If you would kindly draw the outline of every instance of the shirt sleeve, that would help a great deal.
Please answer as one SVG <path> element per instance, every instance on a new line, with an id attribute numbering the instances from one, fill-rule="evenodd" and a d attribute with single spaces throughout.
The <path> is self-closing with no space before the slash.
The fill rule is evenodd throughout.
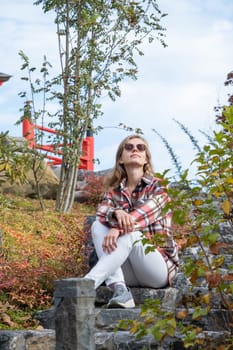
<path id="1" fill-rule="evenodd" d="M 170 200 L 169 196 L 168 195 L 164 190 L 163 188 L 159 188 L 154 191 L 145 202 L 140 205 L 135 207 L 133 211 L 130 213 L 135 219 L 136 224 L 135 227 L 138 230 L 142 230 L 146 227 L 153 224 L 158 221 L 163 221 L 166 214 L 162 213 L 162 210 L 165 206 Z"/>
<path id="2" fill-rule="evenodd" d="M 116 218 L 114 217 L 114 213 L 117 208 L 117 206 L 114 201 L 112 192 L 109 191 L 104 194 L 103 200 L 99 203 L 96 216 L 97 216 L 97 218 L 101 223 L 110 227 L 113 227 L 118 228 L 118 224 Z"/>

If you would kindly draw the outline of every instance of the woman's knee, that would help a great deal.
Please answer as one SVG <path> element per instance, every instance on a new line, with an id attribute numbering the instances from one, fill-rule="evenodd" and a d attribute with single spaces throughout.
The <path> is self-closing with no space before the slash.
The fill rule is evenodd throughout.
<path id="1" fill-rule="evenodd" d="M 102 235 L 106 235 L 106 233 L 107 233 L 109 229 L 97 220 L 95 221 L 94 221 L 91 227 L 91 234 L 93 239 L 97 237 L 101 237 Z"/>

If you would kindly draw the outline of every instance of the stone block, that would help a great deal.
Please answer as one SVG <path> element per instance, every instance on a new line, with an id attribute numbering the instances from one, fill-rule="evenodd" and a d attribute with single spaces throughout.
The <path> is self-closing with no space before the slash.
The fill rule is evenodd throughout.
<path id="1" fill-rule="evenodd" d="M 81 278 L 71 278 L 60 280 L 55 282 L 55 292 L 54 294 L 56 303 L 55 306 L 55 320 L 56 342 L 56 350 L 95 350 L 95 342 L 94 338 L 95 334 L 95 309 L 94 304 L 95 298 L 94 281 Z"/>

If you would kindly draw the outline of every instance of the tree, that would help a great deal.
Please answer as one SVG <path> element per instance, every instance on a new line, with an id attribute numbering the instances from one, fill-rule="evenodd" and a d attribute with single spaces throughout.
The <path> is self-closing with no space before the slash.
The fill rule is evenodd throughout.
<path id="1" fill-rule="evenodd" d="M 36 0 L 35 5 L 42 4 L 44 12 L 54 11 L 57 28 L 59 52 L 61 67 L 61 73 L 52 83 L 60 84 L 61 88 L 53 93 L 52 98 L 59 100 L 61 108 L 56 114 L 57 120 L 53 125 L 62 139 L 63 147 L 63 152 L 59 187 L 56 204 L 56 210 L 63 212 L 69 212 L 73 204 L 78 167 L 82 150 L 82 142 L 86 132 L 89 128 L 94 133 L 93 120 L 102 115 L 100 99 L 106 93 L 113 101 L 121 95 L 120 84 L 124 79 L 130 78 L 136 80 L 138 71 L 135 59 L 136 54 L 143 55 L 140 46 L 146 38 L 151 44 L 156 38 L 165 46 L 164 39 L 164 29 L 160 24 L 161 18 L 166 15 L 161 13 L 155 0 L 132 1 L 124 0 Z"/>
<path id="2" fill-rule="evenodd" d="M 26 174 L 32 166 L 32 152 L 28 151 L 27 143 L 18 141 L 18 143 L 16 139 L 8 137 L 8 132 L 2 133 L 1 131 L 0 136 L 0 185 L 8 181 L 12 184 L 15 183 L 23 184 L 27 181 Z"/>

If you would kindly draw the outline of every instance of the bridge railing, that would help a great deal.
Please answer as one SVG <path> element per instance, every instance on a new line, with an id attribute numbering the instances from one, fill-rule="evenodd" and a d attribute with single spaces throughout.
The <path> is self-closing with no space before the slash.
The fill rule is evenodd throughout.
<path id="1" fill-rule="evenodd" d="M 48 160 L 48 165 L 60 165 L 62 160 L 62 150 L 63 144 L 56 145 L 48 144 L 36 144 L 35 130 L 37 129 L 50 134 L 57 134 L 57 132 L 50 128 L 34 124 L 29 119 L 25 118 L 22 123 L 22 130 L 23 136 L 28 142 L 30 148 L 34 148 L 39 149 L 45 152 L 45 156 Z M 87 130 L 86 136 L 83 140 L 82 145 L 82 155 L 80 159 L 79 169 L 82 169 L 92 171 L 94 170 L 94 140 L 93 133 L 89 130 Z"/>

